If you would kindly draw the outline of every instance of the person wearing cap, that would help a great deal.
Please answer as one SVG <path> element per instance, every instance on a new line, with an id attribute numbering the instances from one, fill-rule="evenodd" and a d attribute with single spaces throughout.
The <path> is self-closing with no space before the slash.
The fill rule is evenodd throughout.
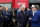
<path id="1" fill-rule="evenodd" d="M 27 17 L 25 11 L 25 6 L 21 6 L 22 8 L 20 12 L 18 12 L 17 19 L 18 24 L 19 22 L 19 26 L 17 27 L 26 27 L 27 21 Z"/>
<path id="2" fill-rule="evenodd" d="M 37 10 L 36 8 L 35 10 L 35 5 L 32 5 L 31 7 L 32 9 L 27 12 L 27 15 L 29 19 L 30 17 L 33 18 L 34 14 Z M 28 27 L 31 27 L 31 20 L 28 21 L 29 25 Z"/>
<path id="3" fill-rule="evenodd" d="M 40 27 L 40 10 L 38 5 L 35 5 L 35 9 L 37 9 L 37 10 L 34 14 L 33 18 L 30 18 L 31 22 L 31 27 Z"/>

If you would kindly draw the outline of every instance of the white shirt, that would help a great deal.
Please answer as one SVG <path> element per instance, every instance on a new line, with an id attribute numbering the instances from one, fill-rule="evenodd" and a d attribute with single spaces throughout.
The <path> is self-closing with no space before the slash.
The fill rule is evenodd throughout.
<path id="1" fill-rule="evenodd" d="M 20 9 L 16 12 L 19 13 L 17 12 L 22 11 Z"/>
<path id="2" fill-rule="evenodd" d="M 32 10 L 33 12 L 33 17 L 35 12 L 37 12 Z"/>
<path id="3" fill-rule="evenodd" d="M 20 9 L 17 11 L 22 11 Z"/>

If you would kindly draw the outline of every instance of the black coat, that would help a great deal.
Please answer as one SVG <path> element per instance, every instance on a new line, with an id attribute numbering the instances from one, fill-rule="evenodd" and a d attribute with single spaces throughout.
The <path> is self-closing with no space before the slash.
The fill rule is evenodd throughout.
<path id="1" fill-rule="evenodd" d="M 26 24 L 28 20 L 28 19 L 25 12 L 24 13 L 21 11 L 20 11 L 17 16 L 17 22 L 20 24 Z"/>

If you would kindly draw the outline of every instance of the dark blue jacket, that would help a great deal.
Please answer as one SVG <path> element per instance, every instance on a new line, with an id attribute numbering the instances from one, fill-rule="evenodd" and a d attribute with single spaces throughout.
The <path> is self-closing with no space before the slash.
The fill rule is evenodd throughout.
<path id="1" fill-rule="evenodd" d="M 33 17 L 33 13 L 32 9 L 28 11 L 27 10 L 27 15 L 28 19 L 30 16 L 32 18 Z M 28 23 L 32 21 L 30 20 L 28 20 Z"/>
<path id="2" fill-rule="evenodd" d="M 7 11 L 3 11 L 3 15 L 5 18 L 3 19 L 8 20 L 10 20 L 10 14 L 11 16 L 10 11 L 6 12 Z"/>
<path id="3" fill-rule="evenodd" d="M 19 13 L 18 11 L 17 18 L 17 22 L 20 24 L 26 24 L 27 20 L 27 17 L 25 11 L 24 14 L 21 10 Z"/>
<path id="4" fill-rule="evenodd" d="M 40 10 L 36 11 L 31 21 L 31 27 L 40 27 Z"/>
<path id="5" fill-rule="evenodd" d="M 27 12 L 27 16 L 32 18 L 33 16 L 33 12 L 34 11 L 30 10 L 28 11 Z"/>

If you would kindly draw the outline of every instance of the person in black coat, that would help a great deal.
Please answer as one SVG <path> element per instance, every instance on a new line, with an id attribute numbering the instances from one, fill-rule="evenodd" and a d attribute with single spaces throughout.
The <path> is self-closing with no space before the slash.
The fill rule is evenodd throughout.
<path id="1" fill-rule="evenodd" d="M 17 23 L 16 18 L 17 20 L 16 14 L 17 16 L 17 10 L 14 9 L 14 7 L 11 11 L 11 17 L 12 25 L 15 27 L 16 26 L 17 27 Z"/>
<path id="2" fill-rule="evenodd" d="M 0 6 L 0 27 L 4 26 L 3 25 L 3 17 L 2 6 Z"/>
<path id="3" fill-rule="evenodd" d="M 25 6 L 22 6 L 22 7 L 21 11 L 18 12 L 17 17 L 17 21 L 19 25 L 18 27 L 26 27 L 26 26 L 28 19 L 25 12 Z"/>

